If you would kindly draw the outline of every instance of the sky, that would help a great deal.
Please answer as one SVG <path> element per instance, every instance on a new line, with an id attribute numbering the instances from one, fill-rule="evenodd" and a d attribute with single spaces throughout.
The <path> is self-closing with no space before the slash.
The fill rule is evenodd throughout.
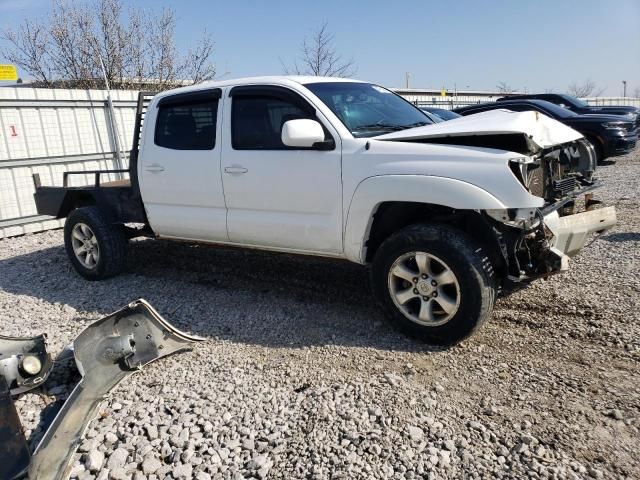
<path id="1" fill-rule="evenodd" d="M 291 64 L 299 54 L 301 42 L 325 21 L 333 34 L 336 50 L 346 58 L 353 58 L 357 67 L 356 77 L 391 87 L 404 87 L 406 71 L 410 73 L 410 87 L 415 88 L 432 88 L 494 90 L 499 82 L 505 82 L 514 89 L 532 91 L 564 91 L 570 83 L 590 79 L 605 90 L 604 95 L 622 95 L 622 81 L 627 80 L 628 95 L 640 86 L 640 0 L 397 0 L 393 1 L 303 0 L 228 0 L 223 2 L 212 0 L 124 0 L 126 4 L 154 11 L 166 6 L 174 9 L 177 17 L 176 44 L 184 50 L 206 30 L 212 34 L 217 46 L 214 57 L 218 74 L 227 78 L 284 73 L 282 63 Z M 22 18 L 44 16 L 50 5 L 50 0 L 0 0 L 0 28 L 19 25 Z"/>

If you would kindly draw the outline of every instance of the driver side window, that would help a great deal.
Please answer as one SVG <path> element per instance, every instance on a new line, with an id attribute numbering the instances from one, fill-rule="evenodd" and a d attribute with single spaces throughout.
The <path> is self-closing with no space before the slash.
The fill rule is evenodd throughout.
<path id="1" fill-rule="evenodd" d="M 315 119 L 312 115 L 294 104 L 284 99 L 268 96 L 253 95 L 249 96 L 237 96 L 233 98 L 232 107 L 232 147 L 236 150 L 284 150 L 292 148 L 283 144 L 281 138 L 282 127 L 286 121 L 297 119 Z"/>

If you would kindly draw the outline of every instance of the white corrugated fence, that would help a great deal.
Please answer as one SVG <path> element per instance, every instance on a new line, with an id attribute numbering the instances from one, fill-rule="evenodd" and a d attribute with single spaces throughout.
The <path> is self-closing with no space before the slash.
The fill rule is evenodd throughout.
<path id="1" fill-rule="evenodd" d="M 137 91 L 112 91 L 115 116 L 112 123 L 106 100 L 106 91 L 96 90 L 85 90 L 9 88 L 0 89 L 0 238 L 62 226 L 62 222 L 38 215 L 33 198 L 34 189 L 32 174 L 39 173 L 43 185 L 61 185 L 64 171 L 79 171 L 118 168 L 114 135 L 118 135 L 119 143 L 123 151 L 123 167 L 130 149 L 134 127 Z M 70 183 L 78 185 L 92 181 L 92 176 L 69 176 Z"/>

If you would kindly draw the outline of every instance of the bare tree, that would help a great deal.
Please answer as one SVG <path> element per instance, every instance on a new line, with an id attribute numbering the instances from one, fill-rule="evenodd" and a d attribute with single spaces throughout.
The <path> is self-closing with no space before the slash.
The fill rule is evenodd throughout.
<path id="1" fill-rule="evenodd" d="M 569 94 L 579 98 L 590 97 L 599 97 L 604 92 L 605 88 L 598 87 L 591 79 L 588 79 L 582 83 L 573 82 L 569 85 L 567 90 Z"/>
<path id="2" fill-rule="evenodd" d="M 313 34 L 310 39 L 306 37 L 302 43 L 300 58 L 294 62 L 293 67 L 289 68 L 283 65 L 287 74 L 307 75 L 337 77 L 349 77 L 354 76 L 357 70 L 353 59 L 345 60 L 336 50 L 334 46 L 334 35 L 329 32 L 328 27 L 328 23 L 324 22 Z"/>
<path id="3" fill-rule="evenodd" d="M 633 92 L 634 97 L 636 98 L 640 98 L 640 87 L 636 87 Z"/>
<path id="4" fill-rule="evenodd" d="M 201 40 L 197 45 L 189 49 L 183 63 L 180 68 L 185 72 L 187 78 L 191 79 L 195 83 L 210 79 L 214 77 L 216 72 L 214 66 L 210 61 L 212 55 L 214 50 L 214 43 L 211 35 L 205 31 Z"/>
<path id="5" fill-rule="evenodd" d="M 27 20 L 16 30 L 9 30 L 5 31 L 1 38 L 13 45 L 9 52 L 2 52 L 5 57 L 11 62 L 19 66 L 31 74 L 38 80 L 45 83 L 49 83 L 52 75 L 51 66 L 48 58 L 47 49 L 47 43 L 49 40 L 49 33 L 43 25 L 34 21 Z"/>
<path id="6" fill-rule="evenodd" d="M 73 86 L 81 88 L 102 88 L 104 84 L 100 58 L 103 62 L 107 79 L 115 88 L 126 88 L 162 90 L 180 84 L 197 83 L 214 77 L 215 69 L 212 60 L 215 45 L 211 36 L 206 31 L 199 42 L 181 56 L 174 43 L 176 21 L 174 12 L 168 8 L 155 16 L 134 8 L 125 13 L 123 9 L 123 0 L 95 0 L 91 3 L 82 3 L 66 0 L 53 0 L 51 11 L 44 22 L 26 19 L 18 29 L 7 28 L 0 36 L 9 45 L 0 51 L 7 59 L 27 72 L 41 86 Z"/>
<path id="7" fill-rule="evenodd" d="M 500 81 L 497 85 L 496 87 L 498 91 L 498 92 L 502 93 L 507 94 L 513 93 L 515 90 L 507 83 L 503 81 Z"/>

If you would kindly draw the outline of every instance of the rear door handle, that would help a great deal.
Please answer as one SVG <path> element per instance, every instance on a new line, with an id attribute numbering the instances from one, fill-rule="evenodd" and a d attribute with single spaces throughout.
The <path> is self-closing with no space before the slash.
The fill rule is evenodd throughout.
<path id="1" fill-rule="evenodd" d="M 165 169 L 162 165 L 156 164 L 151 164 L 146 167 L 145 170 L 152 173 L 159 173 L 165 170 Z"/>
<path id="2" fill-rule="evenodd" d="M 225 167 L 224 172 L 233 175 L 238 175 L 243 174 L 248 172 L 248 169 L 241 166 L 235 165 L 229 167 Z"/>

